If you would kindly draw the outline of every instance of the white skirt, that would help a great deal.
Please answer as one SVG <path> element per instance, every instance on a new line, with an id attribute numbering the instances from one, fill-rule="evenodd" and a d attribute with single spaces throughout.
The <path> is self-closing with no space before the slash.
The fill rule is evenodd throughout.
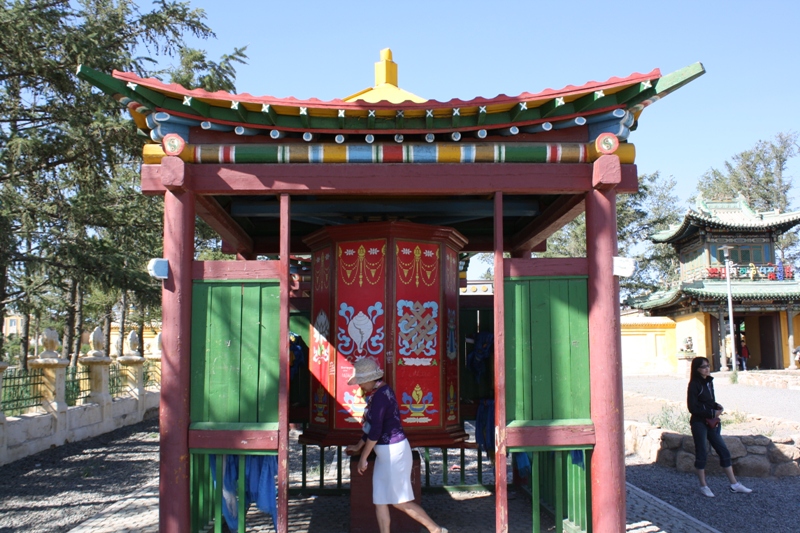
<path id="1" fill-rule="evenodd" d="M 373 484 L 373 503 L 377 505 L 386 504 L 398 504 L 415 500 L 411 482 L 412 464 L 412 451 L 407 438 L 401 442 L 387 445 L 377 445 L 373 448 L 377 457 L 374 465 Z"/>

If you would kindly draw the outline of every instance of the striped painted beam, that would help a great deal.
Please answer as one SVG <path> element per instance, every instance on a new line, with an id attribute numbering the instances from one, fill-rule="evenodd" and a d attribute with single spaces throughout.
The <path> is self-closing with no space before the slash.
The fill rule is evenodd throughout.
<path id="1" fill-rule="evenodd" d="M 600 156 L 593 143 L 406 143 L 402 144 L 382 143 L 358 145 L 344 144 L 293 144 L 194 145 L 187 144 L 180 152 L 165 152 L 161 145 L 145 145 L 143 153 L 145 164 L 159 164 L 164 155 L 176 155 L 187 163 L 204 164 L 245 164 L 250 163 L 269 164 L 314 163 L 328 164 L 401 163 L 591 163 Z M 621 144 L 615 153 L 623 164 L 632 164 L 635 159 L 635 148 L 633 144 Z"/>

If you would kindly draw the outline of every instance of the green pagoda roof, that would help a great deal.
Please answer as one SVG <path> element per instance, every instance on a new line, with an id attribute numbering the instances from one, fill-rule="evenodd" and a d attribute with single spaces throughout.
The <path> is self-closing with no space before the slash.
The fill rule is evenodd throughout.
<path id="1" fill-rule="evenodd" d="M 697 197 L 695 209 L 689 209 L 681 224 L 672 226 L 667 230 L 652 235 L 651 240 L 656 243 L 671 243 L 688 238 L 695 234 L 701 229 L 706 229 L 737 232 L 763 232 L 770 231 L 782 233 L 800 223 L 800 212 L 781 213 L 777 210 L 761 212 L 754 211 L 741 193 L 735 199 L 718 201 L 704 199 L 701 194 Z"/>
<path id="2" fill-rule="evenodd" d="M 670 306 L 690 297 L 694 297 L 706 300 L 727 300 L 727 286 L 725 281 L 700 280 L 682 284 L 680 287 L 664 291 L 658 291 L 645 296 L 633 297 L 626 300 L 626 304 L 634 308 L 646 310 Z M 791 300 L 800 299 L 800 283 L 793 280 L 783 281 L 731 281 L 731 297 L 736 303 L 745 300 Z"/>

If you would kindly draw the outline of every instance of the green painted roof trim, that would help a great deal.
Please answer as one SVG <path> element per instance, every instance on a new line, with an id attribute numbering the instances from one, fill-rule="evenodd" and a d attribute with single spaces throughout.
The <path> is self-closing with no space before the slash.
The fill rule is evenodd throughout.
<path id="1" fill-rule="evenodd" d="M 722 301 L 727 300 L 727 284 L 723 281 L 713 281 L 703 280 L 684 284 L 679 288 L 656 292 L 646 296 L 628 298 L 625 303 L 634 308 L 646 310 L 664 307 L 674 304 L 689 297 L 695 297 Z M 733 300 L 739 302 L 743 300 L 800 300 L 800 282 L 796 281 L 731 281 L 731 292 Z"/>

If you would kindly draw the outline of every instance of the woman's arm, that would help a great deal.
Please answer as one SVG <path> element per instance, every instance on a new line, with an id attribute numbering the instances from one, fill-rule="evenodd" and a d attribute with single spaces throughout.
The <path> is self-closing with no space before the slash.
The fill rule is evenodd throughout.
<path id="1" fill-rule="evenodd" d="M 377 441 L 375 440 L 368 439 L 361 454 L 361 456 L 358 465 L 358 471 L 361 476 L 367 469 L 367 461 L 370 454 L 377 443 Z"/>

